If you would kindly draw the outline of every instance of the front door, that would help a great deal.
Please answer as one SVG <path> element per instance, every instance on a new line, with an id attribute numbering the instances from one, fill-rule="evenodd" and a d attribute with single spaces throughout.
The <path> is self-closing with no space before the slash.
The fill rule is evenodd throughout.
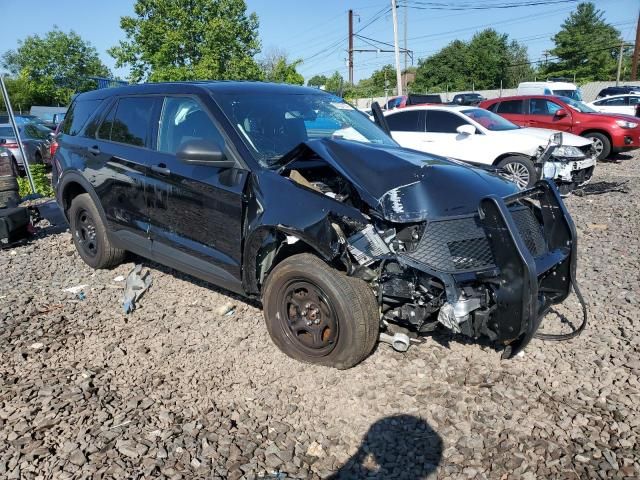
<path id="1" fill-rule="evenodd" d="M 238 168 L 222 168 L 212 165 L 196 165 L 184 163 L 176 157 L 176 153 L 184 141 L 196 139 L 208 140 L 216 143 L 229 155 L 224 139 L 206 108 L 196 96 L 165 96 L 159 118 L 153 158 L 147 181 L 147 196 L 153 257 L 164 263 L 232 290 L 239 291 L 241 283 L 242 221 L 243 216 L 242 197 L 248 171 Z"/>
<path id="2" fill-rule="evenodd" d="M 562 105 L 546 98 L 531 98 L 529 101 L 529 112 L 527 116 L 527 126 L 571 132 L 573 124 L 572 117 L 572 113 L 570 108 L 566 108 Z M 563 116 L 556 115 L 559 110 L 563 110 L 567 114 Z"/>

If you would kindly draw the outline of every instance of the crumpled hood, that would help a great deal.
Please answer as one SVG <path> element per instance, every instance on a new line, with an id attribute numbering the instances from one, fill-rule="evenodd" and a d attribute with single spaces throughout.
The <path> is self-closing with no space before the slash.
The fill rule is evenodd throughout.
<path id="1" fill-rule="evenodd" d="M 535 138 L 540 141 L 540 145 L 544 147 L 548 144 L 550 136 L 560 131 L 556 130 L 530 127 L 526 127 L 518 130 L 513 130 L 513 132 L 519 132 Z M 563 139 L 562 144 L 565 145 L 580 147 L 586 146 L 591 144 L 592 140 L 567 132 L 561 132 Z M 510 130 L 505 133 L 511 132 Z"/>
<path id="2" fill-rule="evenodd" d="M 343 140 L 320 139 L 306 142 L 305 146 L 323 159 L 350 182 L 358 192 L 362 200 L 388 220 L 394 222 L 415 222 L 476 212 L 481 198 L 494 194 L 503 197 L 519 191 L 515 184 L 484 169 L 473 167 L 458 161 L 398 147 L 390 147 Z"/>

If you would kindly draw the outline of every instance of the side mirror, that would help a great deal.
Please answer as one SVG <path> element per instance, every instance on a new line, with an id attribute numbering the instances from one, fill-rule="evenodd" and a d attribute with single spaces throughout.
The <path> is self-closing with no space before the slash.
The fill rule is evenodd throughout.
<path id="1" fill-rule="evenodd" d="M 223 168 L 230 168 L 235 166 L 235 162 L 227 159 L 224 153 L 216 143 L 208 140 L 200 139 L 194 139 L 185 141 L 181 144 L 176 153 L 178 159 L 188 164 L 197 165 L 213 166 Z"/>
<path id="2" fill-rule="evenodd" d="M 569 114 L 568 113 L 565 109 L 561 108 L 555 112 L 555 116 L 559 118 L 565 117 Z"/>
<path id="3" fill-rule="evenodd" d="M 473 126 L 469 124 L 463 124 L 465 125 L 460 125 L 456 130 L 459 134 L 464 135 L 474 135 L 476 132 L 476 128 Z"/>

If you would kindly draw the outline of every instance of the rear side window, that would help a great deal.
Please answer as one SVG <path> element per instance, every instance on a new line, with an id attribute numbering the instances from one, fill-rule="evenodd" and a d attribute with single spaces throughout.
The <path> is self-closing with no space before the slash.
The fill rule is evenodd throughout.
<path id="1" fill-rule="evenodd" d="M 107 115 L 98 130 L 98 137 L 103 139 L 135 146 L 150 146 L 150 130 L 153 107 L 155 102 L 155 97 L 126 97 L 120 99 Z"/>
<path id="2" fill-rule="evenodd" d="M 61 129 L 62 133 L 74 136 L 79 134 L 87 121 L 101 104 L 103 100 L 99 99 L 95 100 L 75 100 L 70 106 Z"/>
<path id="3" fill-rule="evenodd" d="M 523 114 L 523 102 L 520 100 L 510 100 L 508 101 L 504 101 L 500 103 L 495 113 L 510 114 Z"/>
<path id="4" fill-rule="evenodd" d="M 459 116 L 449 112 L 434 110 L 427 111 L 427 132 L 436 133 L 457 133 L 456 129 L 462 125 L 468 124 L 469 123 Z"/>
<path id="5" fill-rule="evenodd" d="M 610 98 L 606 99 L 596 102 L 597 105 L 616 106 L 622 106 L 626 105 L 626 102 L 625 97 L 617 97 L 613 98 Z"/>
<path id="6" fill-rule="evenodd" d="M 415 132 L 424 131 L 423 126 L 421 129 L 421 117 L 423 113 L 422 111 L 414 110 L 412 111 L 406 111 L 393 114 L 386 117 L 386 120 L 389 126 L 390 130 L 394 131 Z"/>

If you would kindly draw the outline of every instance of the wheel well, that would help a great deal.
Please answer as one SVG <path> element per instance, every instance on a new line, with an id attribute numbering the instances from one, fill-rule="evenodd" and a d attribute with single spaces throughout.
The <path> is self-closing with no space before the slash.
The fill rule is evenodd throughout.
<path id="1" fill-rule="evenodd" d="M 69 209 L 74 198 L 83 193 L 87 193 L 83 186 L 76 182 L 72 181 L 65 185 L 62 198 L 64 208 L 65 212 Z"/>
<path id="2" fill-rule="evenodd" d="M 508 157 L 521 157 L 529 159 L 531 159 L 532 158 L 528 156 L 521 153 L 506 153 L 497 157 L 494 161 L 492 165 L 496 166 L 503 160 Z"/>
<path id="3" fill-rule="evenodd" d="M 613 144 L 611 136 L 607 132 L 603 130 L 592 129 L 590 130 L 585 130 L 579 135 L 584 137 L 584 136 L 591 133 L 597 133 L 605 136 L 608 140 L 611 146 Z"/>

